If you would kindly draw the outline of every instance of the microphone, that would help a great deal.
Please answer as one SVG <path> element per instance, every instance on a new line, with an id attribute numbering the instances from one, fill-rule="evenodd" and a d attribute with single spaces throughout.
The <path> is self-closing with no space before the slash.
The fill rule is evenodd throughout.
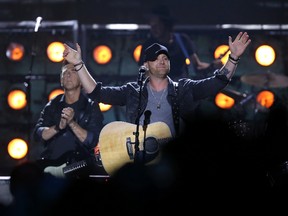
<path id="1" fill-rule="evenodd" d="M 152 113 L 150 110 L 146 110 L 144 113 L 144 125 L 148 125 L 150 122 L 150 117 Z"/>
<path id="2" fill-rule="evenodd" d="M 146 73 L 147 69 L 143 64 L 139 69 L 139 73 Z"/>
<path id="3" fill-rule="evenodd" d="M 139 69 L 138 79 L 138 83 L 139 85 L 142 84 L 143 80 L 145 76 L 145 74 L 147 70 L 147 69 L 143 64 Z"/>
<path id="4" fill-rule="evenodd" d="M 36 18 L 36 22 L 34 30 L 34 32 L 38 32 L 38 30 L 40 26 L 42 20 L 42 16 L 41 18 L 40 16 Z"/>

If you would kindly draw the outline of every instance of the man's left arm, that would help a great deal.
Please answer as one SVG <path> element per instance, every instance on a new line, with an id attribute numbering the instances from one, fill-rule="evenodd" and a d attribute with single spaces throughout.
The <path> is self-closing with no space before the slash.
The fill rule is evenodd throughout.
<path id="1" fill-rule="evenodd" d="M 247 32 L 239 32 L 234 41 L 232 41 L 232 37 L 230 35 L 229 38 L 229 42 L 228 40 L 229 46 L 229 48 L 230 52 L 229 57 L 224 65 L 224 66 L 216 73 L 225 75 L 228 79 L 231 79 L 235 72 L 237 67 L 240 60 L 240 58 L 248 46 L 251 42 L 251 40 Z"/>

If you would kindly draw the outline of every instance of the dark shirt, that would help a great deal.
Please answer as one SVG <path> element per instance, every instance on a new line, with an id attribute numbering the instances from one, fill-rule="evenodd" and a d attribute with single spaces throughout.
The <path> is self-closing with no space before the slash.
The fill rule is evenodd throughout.
<path id="1" fill-rule="evenodd" d="M 179 114 L 181 119 L 185 122 L 190 121 L 199 101 L 209 97 L 213 97 L 229 83 L 229 81 L 225 75 L 221 75 L 217 74 L 205 79 L 199 80 L 195 80 L 184 78 L 179 80 L 178 85 L 178 96 L 176 96 L 175 87 L 173 80 L 169 78 L 168 91 L 167 99 L 172 108 L 175 127 L 175 123 L 177 116 L 174 116 L 174 113 L 178 113 L 178 111 L 176 112 L 177 107 L 173 105 L 175 101 L 179 100 Z M 99 102 L 102 102 L 106 104 L 126 106 L 126 121 L 135 124 L 137 123 L 138 113 L 139 96 L 140 88 L 138 82 L 130 82 L 121 86 L 102 86 L 102 82 L 98 82 L 96 87 L 93 91 L 89 96 L 93 99 L 99 99 Z M 149 81 L 149 77 L 148 76 L 144 82 L 144 87 L 142 92 L 140 110 L 140 115 L 142 115 L 146 108 L 148 100 L 148 92 L 146 87 Z"/>
<path id="2" fill-rule="evenodd" d="M 142 45 L 142 48 L 139 63 L 138 61 L 139 66 L 143 65 L 144 61 L 144 53 L 145 49 L 154 43 L 158 43 L 163 45 L 166 46 L 169 52 L 170 58 L 170 70 L 169 77 L 176 81 L 180 78 L 189 77 L 189 70 L 188 66 L 185 61 L 186 57 L 179 44 L 175 36 L 175 34 L 173 34 L 173 39 L 171 43 L 163 43 L 152 37 L 148 38 Z M 183 34 L 179 34 L 188 55 L 189 56 L 193 55 L 195 51 L 195 49 L 194 45 L 188 36 L 189 35 Z"/>
<path id="3" fill-rule="evenodd" d="M 34 130 L 34 139 L 37 141 L 42 141 L 45 147 L 44 151 L 41 155 L 41 158 L 50 159 L 58 159 L 62 156 L 68 153 L 73 153 L 77 152 L 84 153 L 93 153 L 93 149 L 97 144 L 99 140 L 99 135 L 101 130 L 103 126 L 103 115 L 99 107 L 98 103 L 88 98 L 85 94 L 81 93 L 79 99 L 75 104 L 69 105 L 65 103 L 65 96 L 62 94 L 57 96 L 46 104 L 41 113 Z M 53 126 L 59 124 L 61 113 L 63 108 L 68 106 L 73 108 L 75 112 L 74 120 L 83 128 L 89 133 L 83 143 L 76 137 L 69 126 L 59 132 L 53 137 L 47 141 L 43 140 L 41 135 L 44 127 L 48 127 Z"/>

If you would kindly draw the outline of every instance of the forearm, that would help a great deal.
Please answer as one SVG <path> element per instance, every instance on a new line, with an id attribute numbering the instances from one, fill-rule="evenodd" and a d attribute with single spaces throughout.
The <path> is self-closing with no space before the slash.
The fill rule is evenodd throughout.
<path id="1" fill-rule="evenodd" d="M 60 131 L 56 129 L 56 126 L 53 126 L 49 127 L 45 127 L 43 128 L 41 136 L 43 140 L 47 141 L 48 140 L 55 136 L 55 135 Z"/>
<path id="2" fill-rule="evenodd" d="M 77 122 L 73 121 L 72 120 L 69 124 L 69 128 L 70 127 L 72 131 L 79 140 L 80 142 L 84 142 L 86 140 L 87 136 L 87 134 L 88 134 L 86 130 L 81 127 Z"/>
<path id="3" fill-rule="evenodd" d="M 81 81 L 82 86 L 87 93 L 91 93 L 94 89 L 96 86 L 96 82 L 89 72 L 83 61 L 82 63 L 84 64 L 82 65 L 75 66 L 76 71 L 77 70 L 79 77 Z"/>
<path id="4" fill-rule="evenodd" d="M 73 120 L 70 124 L 69 122 L 69 127 L 70 127 L 72 131 L 79 140 L 80 142 L 84 142 L 87 137 L 87 131 L 84 129 L 74 121 Z M 50 139 L 60 132 L 61 130 L 62 129 L 58 129 L 56 126 L 52 126 L 50 127 L 45 127 L 43 128 L 41 136 L 42 136 L 42 139 L 46 141 Z"/>
<path id="5" fill-rule="evenodd" d="M 65 50 L 64 48 L 63 56 L 65 60 L 74 65 L 76 71 L 77 71 L 81 81 L 81 83 L 84 89 L 87 93 L 91 93 L 96 86 L 96 82 L 95 81 L 89 72 L 82 59 L 81 54 L 81 49 L 78 43 L 76 43 L 76 50 L 72 48 L 66 44 L 64 44 Z"/>
<path id="6" fill-rule="evenodd" d="M 227 60 L 227 61 L 223 67 L 219 70 L 220 73 L 226 75 L 227 78 L 230 79 L 231 79 L 235 72 L 240 59 L 238 57 L 234 57 L 230 54 L 228 59 Z"/>

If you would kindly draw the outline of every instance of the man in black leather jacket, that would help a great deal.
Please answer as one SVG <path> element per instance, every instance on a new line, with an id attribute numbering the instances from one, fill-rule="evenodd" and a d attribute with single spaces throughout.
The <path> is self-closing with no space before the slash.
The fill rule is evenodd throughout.
<path id="1" fill-rule="evenodd" d="M 230 35 L 228 40 L 230 53 L 229 58 L 225 64 L 221 69 L 215 71 L 213 76 L 200 80 L 194 80 L 186 78 L 181 79 L 177 82 L 173 82 L 169 77 L 170 67 L 170 57 L 168 49 L 161 44 L 155 43 L 148 47 L 145 51 L 145 56 L 144 65 L 140 68 L 140 72 L 138 82 L 132 82 L 119 86 L 102 86 L 101 82 L 96 82 L 89 73 L 81 57 L 81 47 L 76 43 L 76 50 L 65 44 L 65 49 L 62 56 L 69 62 L 75 65 L 84 88 L 91 98 L 107 104 L 115 105 L 126 106 L 126 113 L 127 121 L 133 124 L 145 125 L 146 111 L 150 111 L 149 119 L 149 123 L 162 122 L 167 124 L 171 132 L 171 137 L 176 137 L 181 131 L 181 121 L 190 121 L 195 107 L 200 100 L 209 97 L 215 96 L 221 90 L 226 87 L 235 72 L 241 56 L 244 52 L 251 41 L 247 32 L 239 32 L 234 41 Z M 143 70 L 148 76 L 144 81 L 140 78 Z M 142 103 L 139 104 L 140 98 Z M 139 98 L 140 91 L 142 92 Z"/>
<path id="2" fill-rule="evenodd" d="M 93 160 L 94 148 L 98 144 L 99 134 L 103 126 L 103 115 L 97 102 L 90 99 L 82 91 L 82 86 L 78 74 L 73 65 L 65 61 L 63 63 L 61 77 L 61 85 L 64 89 L 64 93 L 57 96 L 47 103 L 41 112 L 34 129 L 34 138 L 36 141 L 44 144 L 44 149 L 40 156 L 39 161 L 43 163 L 44 168 L 50 167 L 59 168 L 60 172 L 59 175 L 52 173 L 58 176 L 66 176 L 62 171 L 62 167 L 69 163 L 69 165 L 77 164 L 79 162 L 84 162 L 79 167 L 85 167 L 88 163 L 90 159 Z M 66 169 L 68 174 L 70 170 Z M 71 166 L 71 172 L 72 171 L 73 166 Z M 57 171 L 57 169 L 52 170 Z"/>

